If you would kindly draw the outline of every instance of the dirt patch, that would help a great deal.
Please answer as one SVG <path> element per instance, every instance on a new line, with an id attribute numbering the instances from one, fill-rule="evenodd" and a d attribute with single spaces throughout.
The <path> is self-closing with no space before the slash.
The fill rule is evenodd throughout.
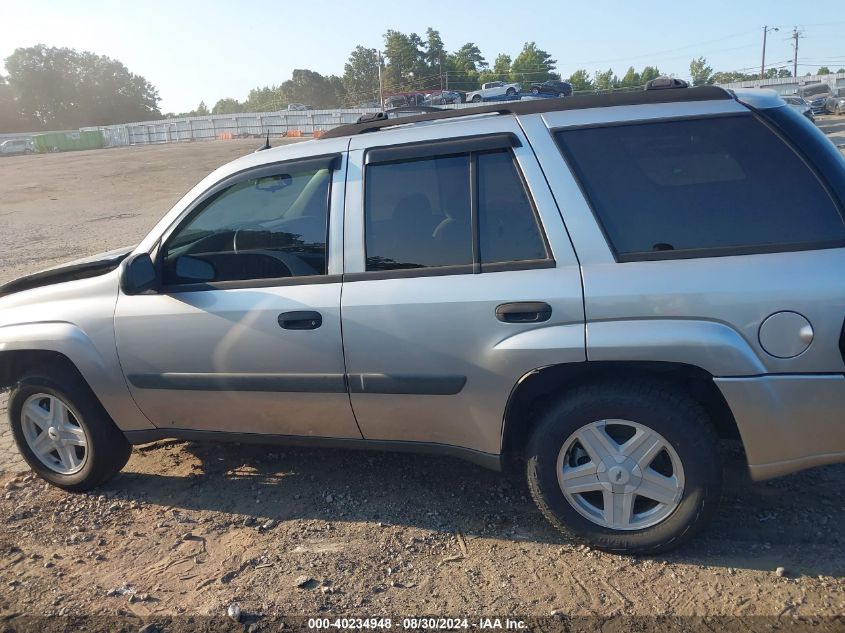
<path id="1" fill-rule="evenodd" d="M 729 447 L 727 488 L 723 505 L 711 527 L 687 548 L 664 558 L 636 559 L 600 553 L 571 544 L 548 525 L 534 508 L 521 481 L 446 458 L 330 450 L 272 449 L 233 445 L 162 442 L 136 450 L 122 475 L 93 495 L 70 495 L 49 487 L 30 475 L 0 475 L 0 619 L 11 614 L 148 618 L 189 614 L 222 616 L 233 602 L 258 623 L 284 614 L 404 615 L 513 614 L 547 616 L 553 611 L 574 615 L 666 614 L 806 617 L 845 614 L 845 466 L 830 467 L 752 486 L 736 447 Z M 218 165 L 254 149 L 257 141 L 231 141 L 12 158 L 0 162 L 0 282 L 54 263 L 137 242 L 180 195 Z M 16 471 L 8 446 L 0 451 L 0 470 Z"/>

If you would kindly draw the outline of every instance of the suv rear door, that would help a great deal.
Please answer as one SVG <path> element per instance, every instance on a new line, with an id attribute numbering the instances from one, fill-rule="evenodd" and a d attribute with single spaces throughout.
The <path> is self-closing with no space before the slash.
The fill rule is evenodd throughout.
<path id="1" fill-rule="evenodd" d="M 514 118 L 498 116 L 483 120 L 422 125 L 353 137 L 347 179 L 344 286 L 342 300 L 343 337 L 351 403 L 365 439 L 424 442 L 464 447 L 495 455 L 500 449 L 503 416 L 510 392 L 523 375 L 543 364 L 585 360 L 581 280 L 578 266 L 555 204 L 530 147 Z"/>

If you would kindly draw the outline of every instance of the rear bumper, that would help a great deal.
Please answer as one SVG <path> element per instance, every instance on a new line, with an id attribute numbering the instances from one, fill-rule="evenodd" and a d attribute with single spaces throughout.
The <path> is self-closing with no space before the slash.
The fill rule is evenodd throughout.
<path id="1" fill-rule="evenodd" d="M 714 379 L 731 409 L 737 423 L 745 449 L 752 479 L 763 480 L 826 464 L 845 462 L 845 375 L 770 375 L 766 376 Z"/>

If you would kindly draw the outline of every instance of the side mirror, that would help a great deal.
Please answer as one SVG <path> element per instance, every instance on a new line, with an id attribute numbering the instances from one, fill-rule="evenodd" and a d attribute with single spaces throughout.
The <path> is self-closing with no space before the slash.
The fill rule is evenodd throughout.
<path id="1" fill-rule="evenodd" d="M 194 282 L 207 282 L 214 281 L 216 277 L 216 272 L 212 264 L 202 259 L 185 255 L 175 259 L 175 274 L 179 279 L 189 283 Z"/>
<path id="2" fill-rule="evenodd" d="M 130 257 L 125 264 L 121 278 L 121 288 L 126 295 L 134 295 L 141 294 L 156 287 L 157 277 L 154 265 L 148 253 L 139 253 Z"/>

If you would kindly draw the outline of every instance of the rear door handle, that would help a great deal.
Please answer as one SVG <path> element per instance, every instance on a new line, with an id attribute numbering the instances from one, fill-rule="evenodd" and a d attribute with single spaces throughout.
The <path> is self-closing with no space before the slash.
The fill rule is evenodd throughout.
<path id="1" fill-rule="evenodd" d="M 319 328 L 322 324 L 322 316 L 319 312 L 313 311 L 291 311 L 282 313 L 278 317 L 278 323 L 283 329 L 296 330 L 311 330 Z"/>
<path id="2" fill-rule="evenodd" d="M 544 302 L 515 302 L 498 305 L 495 312 L 497 320 L 508 323 L 536 323 L 548 321 L 552 313 L 552 309 L 550 305 Z"/>

